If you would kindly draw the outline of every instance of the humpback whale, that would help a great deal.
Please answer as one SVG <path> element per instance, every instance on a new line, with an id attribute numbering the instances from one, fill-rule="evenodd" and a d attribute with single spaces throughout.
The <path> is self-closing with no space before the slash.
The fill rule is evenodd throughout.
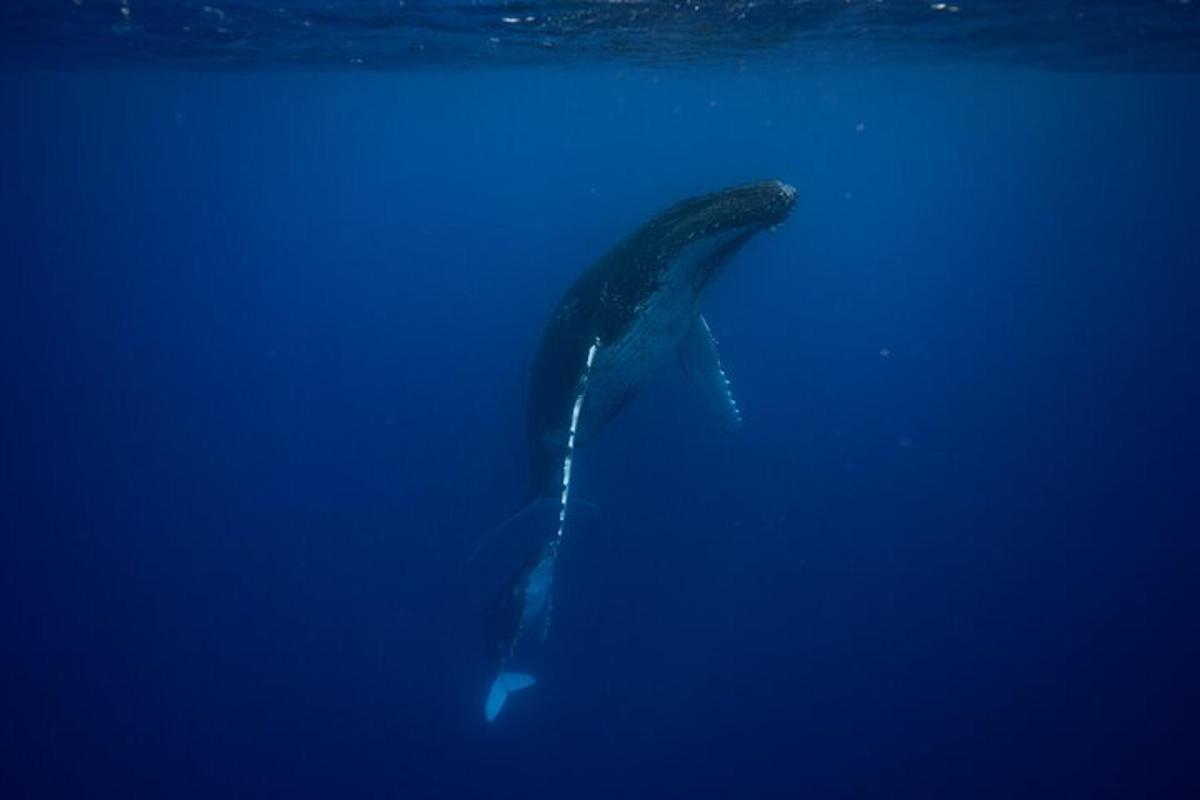
<path id="1" fill-rule="evenodd" d="M 566 525 L 572 468 L 576 451 L 626 406 L 646 380 L 675 357 L 727 427 L 740 425 L 741 415 L 720 361 L 715 339 L 700 309 L 701 296 L 714 277 L 755 234 L 785 221 L 795 202 L 795 188 L 780 181 L 763 181 L 726 189 L 679 202 L 641 226 L 576 279 L 551 315 L 533 361 L 529 380 L 527 434 L 529 481 L 526 507 L 549 502 L 557 507 L 556 523 L 506 584 L 486 615 L 485 634 L 496 671 L 485 702 L 485 717 L 492 722 L 511 693 L 534 684 L 532 675 L 507 670 L 519 644 L 531 630 L 540 629 L 543 640 L 548 629 L 554 568 Z"/>

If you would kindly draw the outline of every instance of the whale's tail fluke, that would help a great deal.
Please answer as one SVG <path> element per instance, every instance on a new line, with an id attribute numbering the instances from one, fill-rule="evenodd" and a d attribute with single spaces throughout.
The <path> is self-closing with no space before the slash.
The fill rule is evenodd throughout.
<path id="1" fill-rule="evenodd" d="M 524 673 L 508 672 L 501 671 L 496 677 L 492 683 L 485 702 L 485 715 L 488 722 L 493 721 L 503 707 L 510 693 L 529 687 L 535 683 L 535 679 L 530 675 Z"/>

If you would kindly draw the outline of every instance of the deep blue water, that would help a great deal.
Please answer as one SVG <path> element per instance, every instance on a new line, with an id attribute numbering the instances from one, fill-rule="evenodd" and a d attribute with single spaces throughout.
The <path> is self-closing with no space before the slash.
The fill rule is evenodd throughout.
<path id="1" fill-rule="evenodd" d="M 673 47 L 653 57 L 482 62 L 448 47 L 436 64 L 301 69 L 288 57 L 243 60 L 129 58 L 31 22 L 22 46 L 42 56 L 0 71 L 0 354 L 0 486 L 0 786 L 5 797 L 1197 797 L 1199 335 L 1200 89 L 1193 40 L 1149 44 L 1126 62 L 1083 64 L 1065 47 L 1021 61 L 1019 28 L 1001 57 L 970 58 L 969 36 L 949 51 L 896 53 L 887 39 L 878 58 L 796 60 L 769 42 L 695 62 Z M 576 275 L 645 219 L 680 198 L 756 178 L 784 178 L 799 189 L 791 220 L 738 255 L 705 302 L 747 423 L 724 434 L 672 368 L 577 458 L 574 490 L 599 509 L 563 546 L 552 631 L 531 688 L 489 727 L 480 708 L 489 676 L 478 628 L 493 547 L 467 560 L 482 535 L 516 506 L 525 487 L 524 410 L 527 368 L 550 310 Z"/>

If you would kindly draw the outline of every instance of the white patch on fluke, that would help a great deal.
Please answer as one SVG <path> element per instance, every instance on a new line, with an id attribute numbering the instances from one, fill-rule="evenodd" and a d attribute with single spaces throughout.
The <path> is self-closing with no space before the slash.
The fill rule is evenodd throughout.
<path id="1" fill-rule="evenodd" d="M 501 671 L 496 677 L 490 687 L 485 703 L 485 716 L 488 722 L 493 722 L 505 703 L 509 694 L 527 688 L 535 683 L 535 679 L 527 674 Z"/>

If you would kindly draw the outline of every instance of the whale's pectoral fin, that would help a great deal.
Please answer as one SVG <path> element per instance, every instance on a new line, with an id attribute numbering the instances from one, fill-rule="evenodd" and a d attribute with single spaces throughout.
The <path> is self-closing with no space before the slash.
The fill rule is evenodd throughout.
<path id="1" fill-rule="evenodd" d="M 706 401 L 718 415 L 724 427 L 734 429 L 740 426 L 742 421 L 741 413 L 730 389 L 730 383 L 722 369 L 715 339 L 704 317 L 699 315 L 677 349 L 680 361 L 685 371 L 704 396 Z"/>
<path id="2" fill-rule="evenodd" d="M 537 497 L 513 513 L 481 537 L 468 557 L 467 561 L 473 561 L 490 545 L 502 537 L 520 542 L 541 541 L 545 536 L 545 531 L 553 528 L 558 514 L 559 504 L 558 498 L 550 497 Z"/>

